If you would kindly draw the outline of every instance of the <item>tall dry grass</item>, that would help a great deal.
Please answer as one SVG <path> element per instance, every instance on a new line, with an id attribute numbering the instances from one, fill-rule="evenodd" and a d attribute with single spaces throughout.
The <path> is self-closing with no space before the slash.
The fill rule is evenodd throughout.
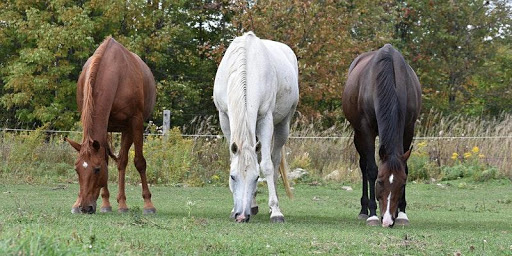
<path id="1" fill-rule="evenodd" d="M 454 179 L 462 177 L 471 177 L 476 180 L 482 180 L 505 177 L 512 178 L 512 115 L 504 114 L 493 119 L 487 120 L 460 115 L 447 117 L 432 111 L 421 116 L 417 126 L 413 153 L 409 161 L 409 180 Z M 161 184 L 199 186 L 209 184 L 224 186 L 228 184 L 229 170 L 229 155 L 227 142 L 222 136 L 200 137 L 182 137 L 178 129 L 173 129 L 169 136 L 147 135 L 144 147 L 148 168 L 148 177 L 151 184 Z M 320 128 L 321 120 L 306 120 L 299 117 L 291 126 L 290 138 L 285 146 L 286 158 L 291 171 L 300 167 L 310 174 L 298 182 L 310 182 L 328 179 L 340 182 L 356 182 L 360 181 L 359 157 L 353 144 L 353 132 L 348 122 L 342 121 L 327 129 Z M 63 182 L 76 182 L 76 175 L 73 169 L 76 153 L 68 144 L 62 141 L 62 135 L 48 134 L 41 129 L 34 132 L 24 132 L 20 133 L 0 131 L 0 179 L 21 182 L 44 182 L 49 180 Z M 219 133 L 216 116 L 199 118 L 185 129 L 193 133 L 215 135 Z M 137 183 L 141 180 L 133 165 L 133 153 L 131 151 L 127 174 L 127 182 Z M 111 160 L 109 170 L 109 177 L 112 182 L 117 182 L 117 171 L 115 165 Z M 119 135 L 114 134 L 114 148 L 119 150 Z M 75 133 L 68 135 L 79 142 L 82 134 Z M 158 127 L 149 127 L 148 131 L 155 133 Z"/>

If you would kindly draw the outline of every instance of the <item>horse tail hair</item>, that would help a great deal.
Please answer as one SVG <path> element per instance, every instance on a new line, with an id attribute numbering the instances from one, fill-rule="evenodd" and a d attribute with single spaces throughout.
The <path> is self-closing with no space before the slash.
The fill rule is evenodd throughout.
<path id="1" fill-rule="evenodd" d="M 290 187 L 289 181 L 287 177 L 287 166 L 284 146 L 281 150 L 281 160 L 279 168 L 279 171 L 281 175 L 286 192 L 287 196 L 291 199 L 293 199 L 293 194 Z"/>
<path id="2" fill-rule="evenodd" d="M 405 118 L 397 91 L 398 89 L 396 83 L 394 62 L 393 61 L 393 55 L 396 50 L 391 45 L 387 44 L 379 50 L 377 54 L 376 66 L 377 68 L 376 80 L 377 84 L 376 88 L 377 92 L 378 110 L 376 114 L 377 116 L 379 131 L 379 137 L 381 141 L 381 145 L 385 145 L 387 148 L 397 142 L 396 140 L 403 132 L 403 127 L 399 127 Z"/>
<path id="3" fill-rule="evenodd" d="M 110 36 L 104 40 L 96 50 L 93 55 L 90 59 L 90 62 L 85 75 L 85 80 L 83 90 L 83 101 L 81 119 L 82 124 L 84 128 L 84 140 L 88 134 L 89 135 L 92 128 L 92 122 L 94 105 L 93 98 L 93 88 L 102 58 L 103 55 L 109 43 L 113 38 Z"/>

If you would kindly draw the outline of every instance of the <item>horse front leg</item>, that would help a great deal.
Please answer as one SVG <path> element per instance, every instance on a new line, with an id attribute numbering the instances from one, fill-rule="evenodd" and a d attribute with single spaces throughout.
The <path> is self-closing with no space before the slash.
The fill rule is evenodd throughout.
<path id="1" fill-rule="evenodd" d="M 105 185 L 102 189 L 102 194 L 101 192 L 102 200 L 102 205 L 100 211 L 101 212 L 103 213 L 108 212 L 112 212 L 112 208 L 109 201 L 109 198 L 110 194 L 107 185 Z"/>
<path id="2" fill-rule="evenodd" d="M 405 183 L 402 193 L 402 195 L 399 202 L 397 211 L 397 217 L 395 220 L 395 224 L 398 225 L 403 225 L 401 226 L 409 225 L 409 221 L 408 217 L 406 213 L 406 208 L 407 204 L 406 199 L 406 185 Z M 412 143 L 414 132 L 414 125 L 411 126 L 406 128 L 405 132 L 404 133 L 404 152 L 411 149 L 413 148 L 410 148 Z M 408 169 L 408 165 L 406 161 L 405 165 L 405 169 L 406 177 L 408 177 L 409 170 Z"/>
<path id="3" fill-rule="evenodd" d="M 78 195 L 78 196 L 75 202 L 72 207 L 71 212 L 73 214 L 80 214 L 81 212 L 80 203 L 81 205 L 80 195 L 80 191 Z"/>
<path id="4" fill-rule="evenodd" d="M 261 144 L 261 158 L 260 167 L 262 172 L 266 179 L 268 188 L 269 196 L 268 203 L 270 210 L 270 220 L 275 223 L 284 222 L 284 216 L 280 211 L 276 189 L 275 171 L 271 156 L 271 148 L 273 132 L 274 129 L 272 116 L 269 112 L 269 114 L 263 118 L 258 121 L 257 128 L 257 135 Z"/>
<path id="5" fill-rule="evenodd" d="M 134 136 L 134 143 L 135 151 L 134 164 L 140 175 L 142 188 L 142 196 L 144 200 L 143 212 L 144 214 L 155 213 L 156 209 L 153 204 L 151 200 L 151 194 L 147 183 L 146 170 L 147 166 L 146 165 L 146 161 L 143 155 L 143 125 L 142 118 L 140 118 L 133 127 L 135 128 L 133 132 Z"/>
<path id="6" fill-rule="evenodd" d="M 406 186 L 405 184 L 402 193 L 402 195 L 399 202 L 397 210 L 397 217 L 395 220 L 395 225 L 399 225 L 404 226 L 409 225 L 409 220 L 407 215 L 405 211 L 407 203 L 406 202 Z M 405 167 L 406 175 L 408 174 L 408 169 L 407 162 Z"/>

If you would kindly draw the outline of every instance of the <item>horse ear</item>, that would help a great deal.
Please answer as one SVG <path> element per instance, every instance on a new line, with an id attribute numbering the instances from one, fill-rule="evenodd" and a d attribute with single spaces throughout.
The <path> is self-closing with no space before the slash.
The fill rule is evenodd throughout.
<path id="1" fill-rule="evenodd" d="M 256 152 L 260 152 L 261 148 L 261 143 L 258 141 L 255 146 L 255 150 Z"/>
<path id="2" fill-rule="evenodd" d="M 412 151 L 413 147 L 411 145 L 411 147 L 408 151 L 403 154 L 402 158 L 404 162 L 407 161 L 410 156 L 410 155 Z"/>
<path id="3" fill-rule="evenodd" d="M 93 140 L 92 144 L 93 148 L 97 151 L 99 151 L 100 147 L 100 143 L 96 140 Z"/>
<path id="4" fill-rule="evenodd" d="M 71 140 L 66 137 L 63 139 L 68 142 L 75 150 L 79 152 L 81 148 L 81 145 L 76 142 Z"/>
<path id="5" fill-rule="evenodd" d="M 381 160 L 382 161 L 386 161 L 387 159 L 387 155 L 386 150 L 384 145 L 381 145 L 379 151 L 379 156 Z"/>
<path id="6" fill-rule="evenodd" d="M 238 149 L 238 147 L 234 141 L 233 143 L 232 143 L 230 148 L 232 153 L 235 154 L 237 153 Z"/>

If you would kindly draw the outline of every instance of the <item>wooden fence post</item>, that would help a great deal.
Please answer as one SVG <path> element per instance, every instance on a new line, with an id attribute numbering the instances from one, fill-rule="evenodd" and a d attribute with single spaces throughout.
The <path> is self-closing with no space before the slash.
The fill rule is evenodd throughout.
<path id="1" fill-rule="evenodd" d="M 170 128 L 170 120 L 171 114 L 170 110 L 164 110 L 163 113 L 163 133 L 165 136 L 168 132 Z"/>

